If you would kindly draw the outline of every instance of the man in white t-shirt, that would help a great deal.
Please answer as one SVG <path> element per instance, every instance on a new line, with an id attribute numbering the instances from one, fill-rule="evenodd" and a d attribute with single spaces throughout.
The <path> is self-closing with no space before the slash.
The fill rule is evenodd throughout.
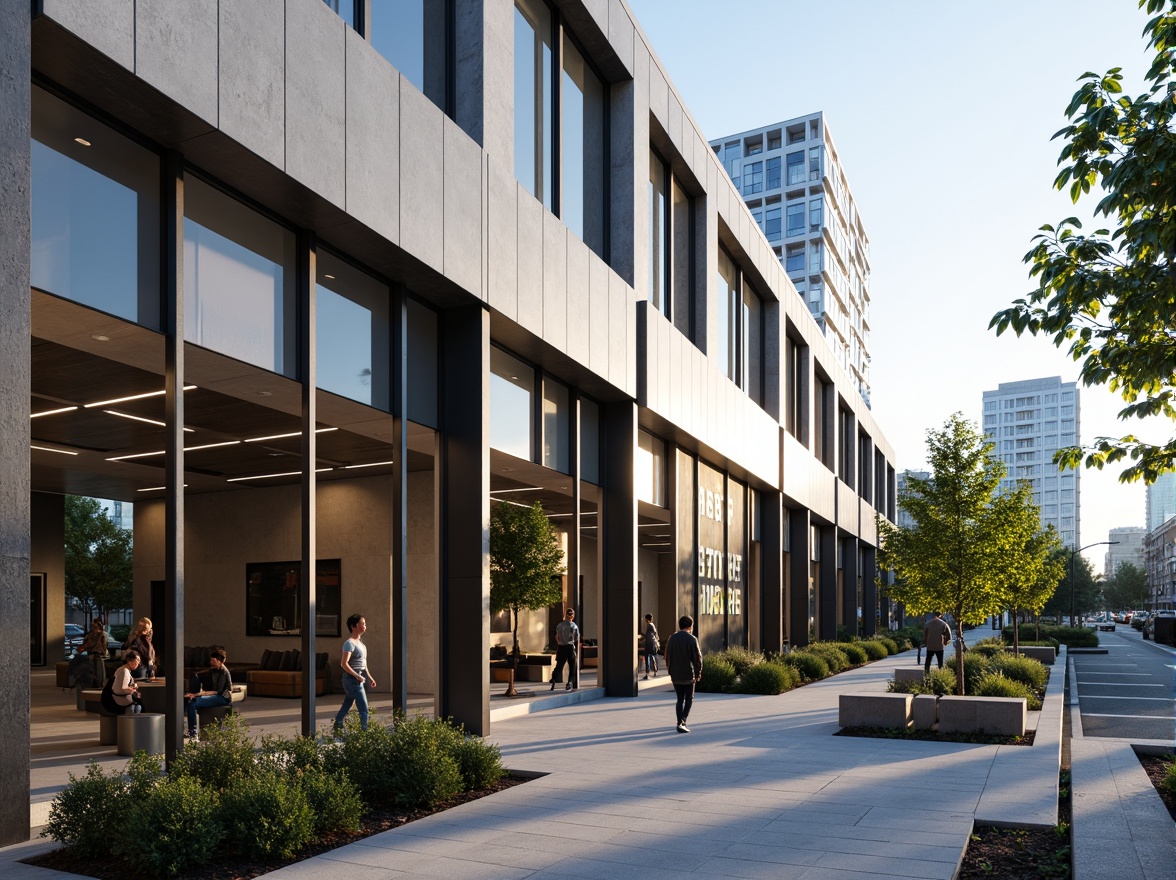
<path id="1" fill-rule="evenodd" d="M 341 732 L 344 721 L 353 704 L 358 712 L 362 728 L 368 729 L 369 709 L 365 686 L 374 688 L 377 684 L 366 668 L 366 649 L 361 640 L 366 630 L 366 621 L 362 615 L 353 614 L 346 620 L 350 636 L 343 644 L 340 665 L 343 672 L 344 699 L 341 707 L 335 718 L 334 729 L 336 733 Z"/>

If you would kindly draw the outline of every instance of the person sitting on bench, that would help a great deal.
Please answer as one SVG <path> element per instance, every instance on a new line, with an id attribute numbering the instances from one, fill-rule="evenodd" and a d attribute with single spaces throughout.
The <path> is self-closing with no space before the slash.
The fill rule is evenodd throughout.
<path id="1" fill-rule="evenodd" d="M 105 683 L 100 699 L 101 706 L 109 713 L 114 715 L 129 714 L 137 714 L 142 711 L 139 692 L 133 676 L 142 661 L 136 650 L 127 650 L 124 655 L 124 662 Z"/>
<path id="2" fill-rule="evenodd" d="M 187 737 L 194 739 L 197 735 L 197 713 L 199 709 L 232 705 L 232 684 L 230 671 L 224 666 L 227 656 L 224 649 L 218 647 L 211 651 L 210 656 L 211 669 L 207 674 L 211 681 L 211 686 L 209 690 L 202 689 L 185 694 L 185 707 L 188 723 Z"/>

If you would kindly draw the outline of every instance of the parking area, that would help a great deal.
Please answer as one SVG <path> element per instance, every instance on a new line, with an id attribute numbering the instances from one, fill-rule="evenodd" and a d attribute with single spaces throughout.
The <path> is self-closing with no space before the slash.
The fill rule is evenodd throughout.
<path id="1" fill-rule="evenodd" d="M 1176 651 L 1145 643 L 1138 631 L 1120 626 L 1114 633 L 1100 633 L 1100 645 L 1108 649 L 1106 654 L 1070 654 L 1074 672 L 1073 686 L 1078 699 L 1083 736 L 1167 741 L 1172 742 L 1176 735 Z"/>

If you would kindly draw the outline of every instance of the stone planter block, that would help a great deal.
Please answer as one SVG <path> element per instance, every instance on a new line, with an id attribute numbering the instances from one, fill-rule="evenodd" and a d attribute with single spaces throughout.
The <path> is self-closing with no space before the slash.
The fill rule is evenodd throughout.
<path id="1" fill-rule="evenodd" d="M 923 681 L 924 676 L 923 669 L 918 667 L 914 668 L 903 667 L 899 667 L 894 670 L 896 683 L 915 682 Z"/>
<path id="2" fill-rule="evenodd" d="M 912 694 L 842 694 L 839 699 L 839 726 L 844 727 L 908 728 L 910 722 L 911 714 Z"/>
<path id="3" fill-rule="evenodd" d="M 915 695 L 912 705 L 913 728 L 917 730 L 930 730 L 937 722 L 937 709 L 938 697 L 927 694 Z"/>
<path id="4" fill-rule="evenodd" d="M 1022 656 L 1037 660 L 1047 665 L 1052 665 L 1056 657 L 1056 650 L 1051 646 L 1022 646 L 1019 651 Z M 1013 653 L 1013 648 L 1010 646 L 1005 649 L 1010 653 Z"/>
<path id="5" fill-rule="evenodd" d="M 938 699 L 939 733 L 981 733 L 993 735 L 1023 736 L 1025 731 L 1027 711 L 1025 698 L 974 697 L 970 696 L 945 696 Z"/>

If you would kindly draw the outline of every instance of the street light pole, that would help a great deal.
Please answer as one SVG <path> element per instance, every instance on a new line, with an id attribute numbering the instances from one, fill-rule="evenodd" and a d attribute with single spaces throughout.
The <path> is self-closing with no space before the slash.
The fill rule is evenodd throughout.
<path id="1" fill-rule="evenodd" d="M 1071 548 L 1070 573 L 1071 588 L 1070 607 L 1070 625 L 1075 627 L 1075 587 L 1076 583 L 1075 566 L 1075 558 L 1078 553 L 1095 546 L 1108 545 L 1116 545 L 1120 543 L 1119 541 L 1104 541 L 1092 543 L 1076 549 Z"/>

